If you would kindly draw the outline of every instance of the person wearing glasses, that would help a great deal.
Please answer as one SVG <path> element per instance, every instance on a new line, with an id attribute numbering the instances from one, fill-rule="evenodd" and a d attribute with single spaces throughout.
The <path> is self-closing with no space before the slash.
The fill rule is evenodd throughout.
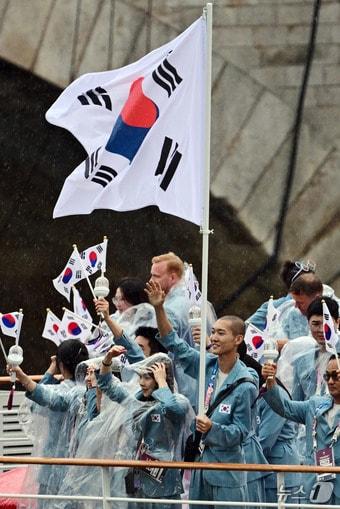
<path id="1" fill-rule="evenodd" d="M 276 365 L 267 363 L 263 368 L 263 375 L 266 379 L 267 391 L 262 396 L 275 412 L 285 418 L 306 426 L 306 464 L 315 465 L 340 466 L 340 369 L 339 354 L 330 356 L 323 378 L 327 385 L 329 394 L 313 396 L 305 401 L 292 401 L 287 394 L 276 382 Z M 336 505 L 340 504 L 340 476 L 331 474 L 323 475 L 308 474 L 304 484 L 305 492 L 310 501 L 325 504 Z"/>
<path id="2" fill-rule="evenodd" d="M 339 307 L 336 301 L 328 297 L 317 297 L 308 307 L 306 314 L 311 335 L 298 338 L 288 342 L 281 352 L 281 356 L 277 363 L 278 367 L 278 376 L 280 380 L 284 380 L 285 385 L 290 392 L 293 400 L 304 401 L 315 395 L 323 395 L 327 393 L 327 385 L 322 376 L 325 371 L 328 362 L 331 355 L 326 349 L 323 328 L 323 311 L 322 300 L 326 303 L 330 314 L 334 323 L 335 330 L 338 330 L 339 320 Z M 306 439 L 304 426 L 300 426 L 298 430 L 297 436 L 298 450 L 302 464 L 305 462 L 306 450 Z M 340 351 L 340 342 L 338 342 L 339 347 L 338 351 Z"/>
<path id="3" fill-rule="evenodd" d="M 145 290 L 145 283 L 136 277 L 124 277 L 118 283 L 115 295 L 112 301 L 117 310 L 115 312 L 111 317 L 114 321 L 118 323 L 125 332 L 134 339 L 135 337 L 135 331 L 141 326 L 149 326 L 151 327 L 155 325 L 155 315 L 152 306 L 148 303 L 148 299 Z"/>

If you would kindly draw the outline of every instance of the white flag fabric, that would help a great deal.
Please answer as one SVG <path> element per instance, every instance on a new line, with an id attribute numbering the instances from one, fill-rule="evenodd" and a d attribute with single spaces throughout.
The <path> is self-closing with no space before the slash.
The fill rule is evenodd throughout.
<path id="1" fill-rule="evenodd" d="M 73 313 L 72 313 L 65 309 L 61 324 L 59 332 L 62 341 L 69 339 L 77 339 L 85 343 L 89 339 L 91 332 L 92 327 L 87 323 L 83 320 L 75 317 Z"/>
<path id="2" fill-rule="evenodd" d="M 278 325 L 278 316 L 279 316 L 278 312 L 273 303 L 273 297 L 271 297 L 268 302 L 266 321 L 266 326 L 264 331 L 263 332 L 264 337 L 267 339 L 271 338 L 271 339 L 276 337 L 277 333 Z"/>
<path id="3" fill-rule="evenodd" d="M 197 279 L 193 271 L 193 266 L 188 264 L 186 267 L 184 277 L 189 301 L 191 305 L 195 305 L 200 306 L 202 301 L 202 296 Z"/>
<path id="4" fill-rule="evenodd" d="M 93 274 L 99 270 L 106 272 L 106 265 L 107 243 L 107 238 L 102 243 L 92 246 L 85 250 L 80 253 L 81 258 L 83 267 L 87 274 L 87 276 Z"/>
<path id="5" fill-rule="evenodd" d="M 85 303 L 81 297 L 79 292 L 75 286 L 72 287 L 73 299 L 73 312 L 82 318 L 91 322 L 93 322 L 93 320 L 89 311 Z"/>
<path id="6" fill-rule="evenodd" d="M 49 310 L 47 312 L 46 319 L 43 332 L 42 333 L 42 337 L 49 340 L 53 342 L 58 346 L 59 346 L 61 342 L 61 338 L 59 333 L 61 326 L 61 320 L 57 318 L 55 314 Z"/>
<path id="7" fill-rule="evenodd" d="M 46 113 L 46 119 L 51 123 L 69 130 L 81 143 L 88 154 L 87 159 L 80 164 L 66 180 L 54 210 L 54 217 L 78 214 L 88 214 L 97 209 L 110 209 L 118 211 L 134 210 L 156 204 L 161 211 L 183 218 L 196 224 L 201 225 L 203 202 L 202 195 L 204 152 L 206 47 L 206 22 L 200 18 L 185 31 L 172 41 L 151 52 L 138 61 L 120 69 L 84 75 L 69 85 Z"/>
<path id="8" fill-rule="evenodd" d="M 17 339 L 20 333 L 22 318 L 22 313 L 18 312 L 10 312 L 12 313 L 0 314 L 0 323 L 1 329 L 3 334 Z"/>
<path id="9" fill-rule="evenodd" d="M 323 308 L 323 330 L 326 350 L 331 353 L 336 354 L 337 350 L 336 348 L 338 340 L 338 336 L 336 332 L 333 320 L 328 308 L 327 304 L 323 300 L 322 304 Z"/>
<path id="10" fill-rule="evenodd" d="M 263 333 L 253 325 L 249 323 L 245 334 L 244 341 L 247 347 L 247 353 L 256 360 L 259 361 L 263 355 L 264 349 L 264 342 Z"/>
<path id="11" fill-rule="evenodd" d="M 95 328 L 93 332 L 86 345 L 91 357 L 94 355 L 99 355 L 104 352 L 105 352 L 111 348 L 113 344 L 112 335 L 109 331 L 105 331 L 101 329 Z"/>
<path id="12" fill-rule="evenodd" d="M 79 256 L 76 250 L 74 249 L 65 267 L 58 277 L 53 280 L 53 284 L 57 291 L 66 297 L 70 302 L 71 289 L 73 285 L 83 279 L 85 276 Z"/>
<path id="13" fill-rule="evenodd" d="M 102 243 L 92 246 L 80 253 L 79 254 L 75 248 L 66 265 L 63 270 L 57 278 L 53 279 L 53 284 L 57 291 L 66 297 L 70 302 L 71 291 L 72 287 L 78 282 L 86 277 L 95 273 L 99 270 L 106 271 L 107 238 Z"/>

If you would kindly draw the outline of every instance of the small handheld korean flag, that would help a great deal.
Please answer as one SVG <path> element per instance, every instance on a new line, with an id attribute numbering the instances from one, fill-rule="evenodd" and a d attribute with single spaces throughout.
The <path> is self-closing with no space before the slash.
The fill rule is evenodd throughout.
<path id="1" fill-rule="evenodd" d="M 81 252 L 80 255 L 84 269 L 87 273 L 87 275 L 91 275 L 101 269 L 102 273 L 106 272 L 106 265 L 107 243 L 107 239 L 103 239 L 105 240 L 101 243 L 91 247 Z"/>
<path id="2" fill-rule="evenodd" d="M 57 291 L 66 297 L 70 302 L 71 289 L 74 284 L 78 282 L 85 277 L 79 257 L 78 253 L 74 249 L 65 267 L 58 277 L 53 280 L 53 284 Z"/>
<path id="3" fill-rule="evenodd" d="M 202 189 L 203 183 L 204 151 L 206 64 L 206 20 L 200 18 L 175 39 L 148 54 L 136 62 L 119 69 L 83 75 L 67 87 L 46 114 L 47 121 L 70 131 L 84 147 L 88 156 L 66 180 L 54 210 L 54 217 L 90 213 L 96 209 L 109 209 L 119 211 L 135 210 L 152 205 L 158 206 L 160 210 L 200 225 L 202 221 L 203 197 Z"/>
<path id="4" fill-rule="evenodd" d="M 91 335 L 91 331 L 92 327 L 86 322 L 80 318 L 76 318 L 73 313 L 71 313 L 65 309 L 61 324 L 59 332 L 62 341 L 69 339 L 77 339 L 85 343 Z"/>
<path id="5" fill-rule="evenodd" d="M 73 307 L 74 313 L 82 318 L 91 322 L 93 322 L 93 320 L 84 301 L 81 297 L 79 292 L 75 286 L 72 287 L 73 301 Z"/>
<path id="6" fill-rule="evenodd" d="M 18 337 L 20 333 L 22 317 L 22 313 L 18 312 L 11 312 L 13 313 L 0 314 L 0 324 L 2 332 L 5 335 L 16 338 Z"/>
<path id="7" fill-rule="evenodd" d="M 202 296 L 201 292 L 199 288 L 199 284 L 194 274 L 192 265 L 187 264 L 184 275 L 185 283 L 189 300 L 192 305 L 196 305 L 200 306 L 202 300 Z"/>
<path id="8" fill-rule="evenodd" d="M 59 333 L 61 326 L 61 320 L 57 318 L 57 316 L 49 309 L 47 309 L 46 321 L 45 322 L 44 329 L 41 336 L 53 342 L 58 346 L 60 345 L 61 341 Z"/>
<path id="9" fill-rule="evenodd" d="M 338 340 L 339 339 L 336 333 L 334 323 L 329 311 L 328 307 L 325 301 L 323 299 L 322 303 L 323 311 L 323 330 L 325 342 L 325 346 L 327 351 L 334 354 L 337 354 L 337 350 L 336 348 Z"/>
<path id="10" fill-rule="evenodd" d="M 256 360 L 259 361 L 263 355 L 264 347 L 264 343 L 263 332 L 258 329 L 253 325 L 249 323 L 244 337 L 244 341 L 247 347 L 247 353 Z"/>
<path id="11" fill-rule="evenodd" d="M 265 338 L 273 338 L 277 335 L 276 334 L 278 323 L 278 312 L 273 303 L 273 296 L 271 296 L 268 302 L 266 321 L 266 326 L 264 331 L 263 334 Z"/>

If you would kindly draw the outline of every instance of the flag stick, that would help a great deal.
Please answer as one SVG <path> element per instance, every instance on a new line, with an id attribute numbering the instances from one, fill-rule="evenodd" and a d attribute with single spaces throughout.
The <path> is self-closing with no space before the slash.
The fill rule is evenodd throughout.
<path id="1" fill-rule="evenodd" d="M 211 127 L 211 98 L 212 66 L 212 14 L 213 8 L 212 3 L 208 3 L 203 11 L 203 15 L 206 22 L 206 72 L 205 129 L 204 143 L 205 149 L 205 166 L 203 191 L 204 195 L 203 218 L 201 230 L 202 238 L 202 311 L 201 315 L 202 321 L 200 348 L 199 392 L 198 415 L 204 415 L 205 383 L 205 371 L 206 349 L 205 341 L 207 325 L 207 301 L 208 279 L 208 262 L 209 236 L 212 232 L 209 228 L 209 213 L 210 191 L 210 149 Z"/>
<path id="2" fill-rule="evenodd" d="M 3 344 L 2 341 L 1 337 L 0 340 L 0 344 L 5 360 L 7 365 L 8 363 L 9 365 L 7 355 Z"/>
<path id="3" fill-rule="evenodd" d="M 76 244 L 75 245 L 74 243 L 73 248 L 76 252 L 79 259 L 79 262 L 84 273 L 88 284 L 92 294 L 95 300 L 96 300 L 96 296 L 94 292 L 94 290 L 89 278 L 85 269 L 83 265 L 81 257 Z"/>
<path id="4" fill-rule="evenodd" d="M 51 315 L 55 320 L 60 321 L 60 319 L 52 312 L 50 308 L 46 308 L 46 313 Z"/>
<path id="5" fill-rule="evenodd" d="M 17 332 L 15 340 L 15 345 L 17 345 L 19 344 L 19 340 L 20 336 L 22 323 L 23 319 L 23 309 L 19 309 L 19 314 L 18 325 Z"/>
<path id="6" fill-rule="evenodd" d="M 101 276 L 103 277 L 106 271 L 106 256 L 105 258 L 105 267 L 102 267 L 101 272 Z M 103 239 L 104 244 L 105 242 L 106 254 L 107 256 L 107 244 L 108 240 L 107 236 L 104 236 Z"/>
<path id="7" fill-rule="evenodd" d="M 84 273 L 88 284 L 91 291 L 92 295 L 95 300 L 97 300 L 97 298 L 96 296 L 92 285 L 86 271 L 83 265 L 81 257 L 76 244 L 75 245 L 74 243 L 73 248 L 76 252 L 78 256 L 81 267 Z M 104 317 L 104 316 L 102 312 L 98 313 L 103 319 Z"/>

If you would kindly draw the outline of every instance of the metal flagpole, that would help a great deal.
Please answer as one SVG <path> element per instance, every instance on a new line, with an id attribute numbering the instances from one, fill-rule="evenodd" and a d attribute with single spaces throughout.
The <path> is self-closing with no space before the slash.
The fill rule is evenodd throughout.
<path id="1" fill-rule="evenodd" d="M 203 191 L 204 195 L 203 216 L 201 231 L 203 236 L 202 241 L 202 304 L 201 315 L 202 323 L 200 349 L 199 393 L 198 414 L 202 416 L 205 412 L 204 406 L 205 392 L 205 369 L 206 347 L 207 311 L 208 270 L 208 259 L 209 237 L 211 231 L 209 228 L 209 213 L 210 191 L 210 149 L 211 127 L 211 104 L 212 60 L 212 18 L 213 4 L 208 2 L 203 11 L 203 15 L 206 22 L 206 69 L 205 126 L 205 134 L 204 138 L 205 146 L 205 165 L 204 184 Z"/>

